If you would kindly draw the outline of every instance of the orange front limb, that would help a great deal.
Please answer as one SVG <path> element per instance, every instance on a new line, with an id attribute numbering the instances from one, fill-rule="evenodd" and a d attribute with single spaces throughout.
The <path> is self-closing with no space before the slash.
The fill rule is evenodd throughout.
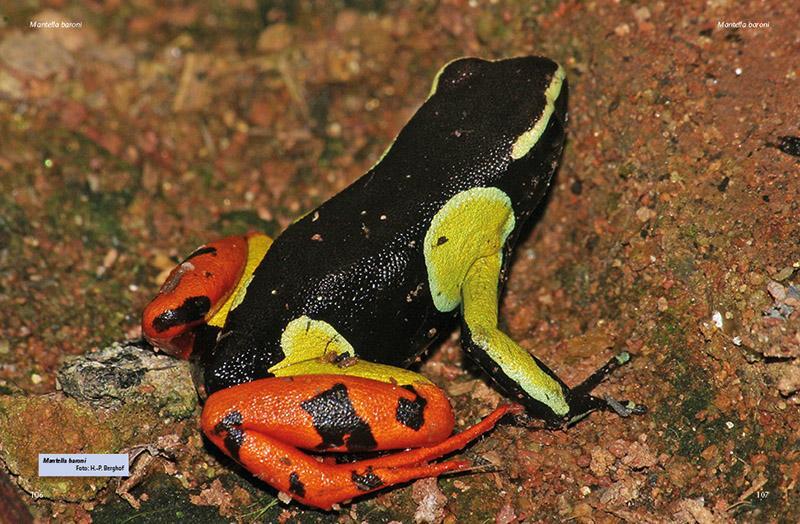
<path id="1" fill-rule="evenodd" d="M 461 461 L 427 464 L 432 460 L 459 449 L 478 436 L 492 428 L 511 408 L 504 405 L 474 427 L 451 437 L 454 417 L 449 402 L 441 390 L 429 383 L 415 383 L 413 387 L 395 385 L 358 377 L 334 375 L 306 375 L 297 377 L 263 379 L 217 392 L 208 399 L 202 415 L 203 432 L 221 449 L 267 483 L 306 504 L 326 509 L 339 502 L 398 483 L 465 468 L 468 463 Z M 361 451 L 406 448 L 418 448 L 368 460 L 339 465 L 323 463 L 297 448 L 331 451 Z"/>
<path id="2" fill-rule="evenodd" d="M 194 348 L 196 331 L 207 324 L 211 324 L 218 328 L 222 326 L 224 315 L 215 324 L 212 320 L 225 306 L 237 290 L 248 271 L 252 272 L 267 250 L 272 239 L 257 233 L 228 237 L 203 245 L 172 270 L 156 297 L 146 306 L 142 318 L 142 333 L 150 343 L 177 357 L 188 358 Z"/>

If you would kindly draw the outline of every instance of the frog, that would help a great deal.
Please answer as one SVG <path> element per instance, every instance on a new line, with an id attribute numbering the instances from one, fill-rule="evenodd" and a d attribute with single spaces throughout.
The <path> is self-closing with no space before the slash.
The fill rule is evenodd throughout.
<path id="1" fill-rule="evenodd" d="M 561 160 L 568 118 L 568 84 L 564 69 L 553 60 L 535 55 L 493 60 L 470 57 L 450 61 L 436 75 L 427 98 L 374 165 L 350 185 L 288 226 L 276 239 L 255 231 L 202 245 L 175 268 L 142 316 L 142 334 L 155 348 L 198 363 L 207 396 L 199 422 L 205 436 L 217 448 L 279 492 L 306 505 L 327 510 L 365 494 L 417 479 L 470 469 L 468 460 L 437 460 L 459 450 L 510 415 L 534 416 L 554 427 L 570 424 L 596 410 L 612 409 L 624 416 L 642 410 L 590 393 L 603 378 L 628 360 L 626 354 L 618 355 L 572 389 L 549 368 L 498 327 L 500 294 L 507 280 L 512 252 L 526 220 L 539 208 Z M 408 368 L 438 339 L 459 323 L 462 350 L 512 399 L 469 428 L 453 435 L 455 417 L 448 396 L 426 376 Z M 336 454 L 358 455 L 359 460 L 337 463 Z"/>

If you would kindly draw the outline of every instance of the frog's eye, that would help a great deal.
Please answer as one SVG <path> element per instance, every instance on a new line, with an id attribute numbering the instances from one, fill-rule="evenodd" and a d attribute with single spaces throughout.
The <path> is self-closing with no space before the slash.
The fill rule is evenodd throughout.
<path id="1" fill-rule="evenodd" d="M 462 58 L 450 62 L 443 67 L 437 74 L 432 85 L 430 95 L 441 92 L 446 93 L 461 86 L 469 79 L 479 72 L 482 67 L 489 62 L 478 58 Z"/>

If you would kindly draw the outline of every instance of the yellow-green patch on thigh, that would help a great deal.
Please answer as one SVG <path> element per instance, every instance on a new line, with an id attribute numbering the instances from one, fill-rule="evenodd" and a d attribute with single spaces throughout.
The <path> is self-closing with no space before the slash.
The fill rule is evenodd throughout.
<path id="1" fill-rule="evenodd" d="M 514 227 L 515 221 L 511 200 L 506 193 L 496 187 L 481 187 L 467 190 L 455 195 L 435 215 L 425 237 L 424 244 L 424 254 L 430 289 L 435 307 L 442 312 L 452 311 L 461 303 L 461 286 L 470 267 L 477 259 L 498 252 Z"/>
<path id="2" fill-rule="evenodd" d="M 324 357 L 296 362 L 290 365 L 278 369 L 273 373 L 277 377 L 289 377 L 294 376 L 328 374 L 359 377 L 396 385 L 431 384 L 429 380 L 423 376 L 412 371 L 392 366 L 374 363 L 357 359 L 350 362 L 339 364 L 332 362 Z"/>
<path id="3" fill-rule="evenodd" d="M 269 372 L 275 374 L 278 370 L 302 361 L 306 361 L 320 357 L 328 353 L 340 355 L 345 353 L 355 357 L 355 352 L 351 344 L 330 324 L 321 320 L 316 320 L 304 315 L 289 322 L 286 326 L 281 337 L 281 348 L 284 352 L 285 358 L 270 368 Z"/>

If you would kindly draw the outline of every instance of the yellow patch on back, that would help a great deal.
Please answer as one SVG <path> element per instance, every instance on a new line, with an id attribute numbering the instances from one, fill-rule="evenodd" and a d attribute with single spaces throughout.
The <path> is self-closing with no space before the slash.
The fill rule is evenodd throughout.
<path id="1" fill-rule="evenodd" d="M 248 238 L 248 255 L 245 268 L 235 288 L 226 301 L 213 315 L 207 322 L 208 325 L 222 328 L 230 311 L 234 309 L 240 304 L 244 297 L 247 287 L 252 279 L 253 274 L 273 242 L 271 238 L 262 234 L 254 234 Z"/>
<path id="2" fill-rule="evenodd" d="M 451 312 L 460 304 L 462 283 L 472 264 L 478 259 L 499 252 L 516 223 L 511 201 L 508 195 L 498 188 L 490 187 L 480 187 L 464 191 L 451 198 L 435 215 L 426 234 L 424 242 L 424 256 L 427 268 L 429 285 L 434 304 L 440 312 Z"/>
<path id="3" fill-rule="evenodd" d="M 276 371 L 300 362 L 315 359 L 329 353 L 340 355 L 345 353 L 355 357 L 355 352 L 352 346 L 335 328 L 325 321 L 312 319 L 304 315 L 289 322 L 286 326 L 281 337 L 281 347 L 285 355 L 283 360 L 271 367 L 268 371 L 277 375 Z"/>

